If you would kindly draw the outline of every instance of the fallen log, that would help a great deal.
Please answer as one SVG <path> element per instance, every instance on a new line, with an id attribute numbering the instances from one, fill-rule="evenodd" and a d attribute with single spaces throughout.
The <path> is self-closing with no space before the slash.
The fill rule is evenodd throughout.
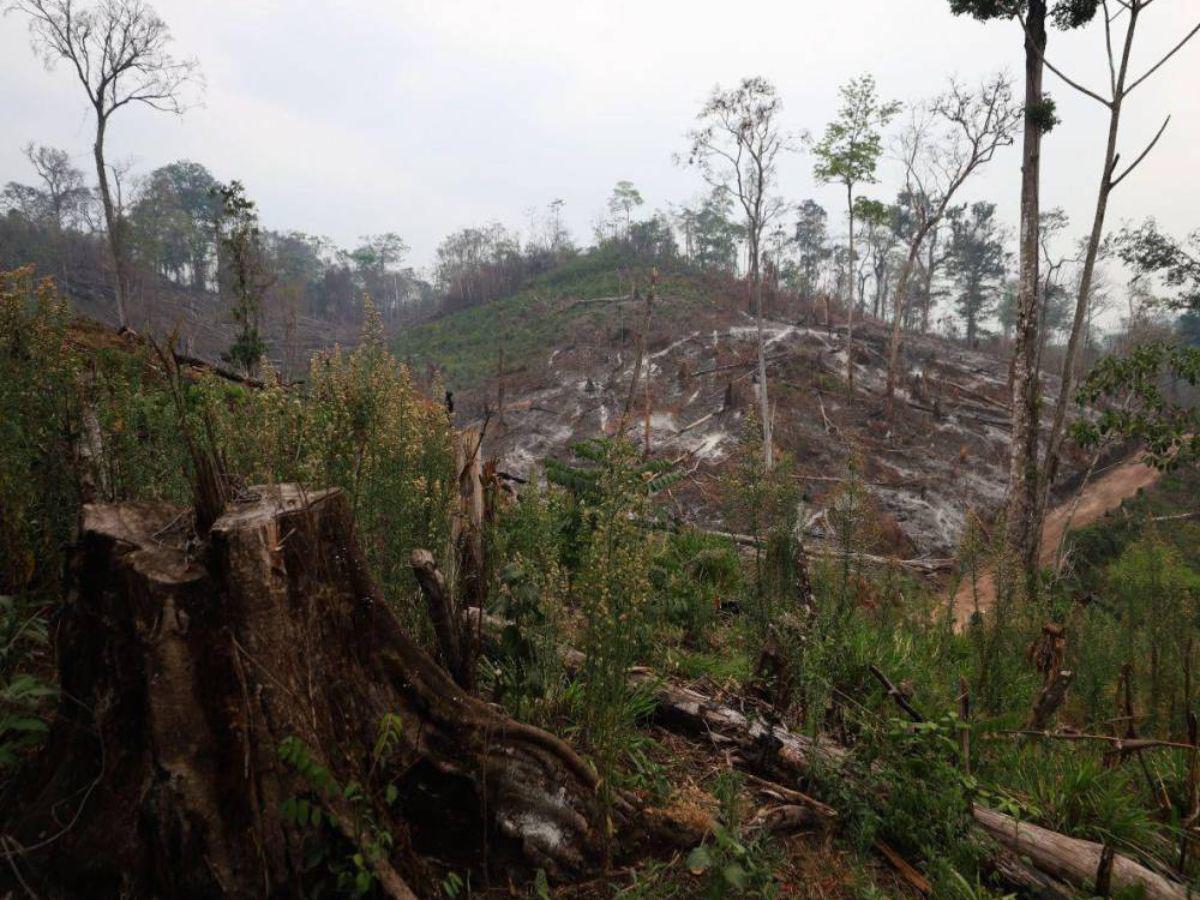
<path id="1" fill-rule="evenodd" d="M 831 741 L 795 734 L 782 727 L 753 718 L 690 689 L 661 683 L 656 690 L 656 720 L 666 727 L 719 743 L 724 749 L 737 749 L 736 763 L 756 771 L 766 771 L 776 778 L 807 778 L 815 765 L 836 770 L 845 760 L 848 750 Z M 1096 876 L 1103 847 L 1097 843 L 1069 837 L 1013 818 L 977 803 L 972 806 L 972 818 L 982 831 L 1013 854 L 995 856 L 992 866 L 1010 882 L 1046 896 L 1065 896 L 1070 894 L 1059 885 L 1064 882 L 1078 889 L 1086 889 Z M 1167 879 L 1125 855 L 1117 854 L 1113 861 L 1111 883 L 1114 888 L 1143 887 L 1147 900 L 1185 900 L 1185 886 Z M 652 677 L 645 673 L 634 673 L 630 679 L 640 684 Z M 1038 872 L 1029 872 L 1020 859 L 1028 858 Z"/>
<path id="2" fill-rule="evenodd" d="M 847 552 L 808 544 L 804 549 L 809 557 L 838 560 L 848 559 L 854 562 L 885 566 L 896 566 L 927 574 L 933 574 L 953 570 L 957 564 L 957 560 L 950 558 L 926 558 L 902 559 L 861 552 Z M 741 546 L 753 548 L 762 548 L 766 543 L 751 535 L 707 529 L 695 529 L 701 533 L 727 539 Z"/>
<path id="3" fill-rule="evenodd" d="M 655 700 L 654 720 L 664 728 L 719 746 L 737 766 L 776 781 L 806 779 L 817 769 L 836 772 L 841 768 L 850 751 L 827 738 L 797 734 L 764 718 L 752 717 L 695 690 L 667 683 L 647 670 L 633 670 L 629 676 L 630 686 L 653 689 Z M 975 802 L 970 811 L 977 830 L 1000 846 L 988 853 L 988 866 L 1008 883 L 1028 891 L 1033 896 L 1055 898 L 1074 896 L 1074 890 L 1086 890 L 1095 878 L 1104 848 L 1101 844 L 1070 837 L 1026 823 Z M 1186 900 L 1186 887 L 1164 877 L 1125 855 L 1114 855 L 1110 881 L 1113 889 L 1142 887 L 1146 900 Z M 561 653 L 568 669 L 578 669 L 584 662 L 583 654 L 565 647 Z M 484 617 L 485 630 L 492 631 L 502 624 L 493 617 Z M 471 609 L 470 614 L 477 622 L 480 611 Z"/>
<path id="4" fill-rule="evenodd" d="M 1098 874 L 1104 849 L 1101 844 L 1067 836 L 1033 824 L 1020 822 L 1010 817 L 976 804 L 972 814 L 977 824 L 993 838 L 1019 856 L 1027 858 L 1038 869 L 1054 878 L 1082 889 L 1091 884 Z M 1141 887 L 1147 900 L 1183 900 L 1187 893 L 1183 885 L 1169 880 L 1121 854 L 1113 854 L 1109 884 L 1114 888 Z"/>
<path id="5" fill-rule="evenodd" d="M 405 632 L 371 578 L 354 536 L 350 506 L 343 494 L 284 485 L 254 487 L 213 522 L 207 539 L 198 543 L 187 510 L 161 504 L 86 505 L 73 570 L 76 593 L 62 617 L 58 645 L 62 698 L 44 752 L 0 800 L 0 835 L 4 858 L 37 875 L 30 887 L 43 896 L 261 897 L 306 894 L 306 848 L 312 832 L 283 812 L 285 800 L 309 797 L 340 837 L 357 846 L 385 892 L 397 898 L 436 891 L 418 858 L 423 851 L 454 854 L 466 867 L 479 863 L 481 845 L 494 869 L 569 875 L 592 869 L 603 859 L 604 834 L 594 772 L 562 739 L 513 719 L 464 691 Z M 299 743 L 325 777 L 314 780 L 279 754 L 285 743 Z M 397 723 L 386 762 L 377 749 L 384 721 Z M 360 800 L 347 799 L 336 785 L 362 785 Z M 400 850 L 382 851 L 384 831 Z"/>

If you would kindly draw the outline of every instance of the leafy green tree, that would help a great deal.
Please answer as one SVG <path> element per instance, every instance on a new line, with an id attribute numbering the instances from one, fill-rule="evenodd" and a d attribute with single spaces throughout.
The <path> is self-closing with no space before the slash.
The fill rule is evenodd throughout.
<path id="1" fill-rule="evenodd" d="M 217 239 L 217 222 L 221 212 L 219 199 L 214 192 L 217 182 L 203 165 L 182 159 L 154 170 L 142 184 L 130 212 L 132 250 L 161 274 L 181 283 L 186 279 L 194 289 L 205 289 L 208 285 Z"/>
<path id="2" fill-rule="evenodd" d="M 1194 231 L 1181 241 L 1161 232 L 1152 217 L 1135 228 L 1125 227 L 1117 240 L 1118 253 L 1122 261 L 1142 275 L 1159 277 L 1165 286 L 1174 291 L 1174 295 L 1165 299 L 1170 309 L 1200 311 L 1200 230 Z"/>
<path id="3" fill-rule="evenodd" d="M 715 187 L 694 210 L 685 210 L 689 215 L 686 236 L 690 239 L 692 251 L 691 258 L 703 269 L 736 273 L 739 243 L 745 231 L 733 218 L 734 201 L 729 192 Z"/>
<path id="4" fill-rule="evenodd" d="M 827 214 L 824 208 L 813 199 L 805 199 L 797 205 L 793 241 L 797 256 L 798 290 L 804 300 L 811 302 L 816 292 L 822 268 L 832 252 L 828 245 Z"/>
<path id="5" fill-rule="evenodd" d="M 875 183 L 878 160 L 882 153 L 882 131 L 900 111 L 901 105 L 893 101 L 887 102 L 880 100 L 873 76 L 864 75 L 850 81 L 839 89 L 841 104 L 837 118 L 828 124 L 821 139 L 812 145 L 812 152 L 815 158 L 814 176 L 821 183 L 839 183 L 845 188 L 849 228 L 847 287 L 847 333 L 848 349 L 847 378 L 849 392 L 854 391 L 853 328 L 855 299 L 852 269 L 854 265 L 855 189 L 861 185 Z"/>
<path id="6" fill-rule="evenodd" d="M 275 281 L 268 269 L 255 203 L 246 196 L 244 186 L 236 180 L 215 189 L 220 205 L 219 233 L 222 250 L 222 268 L 220 279 L 223 292 L 229 297 L 231 315 L 237 327 L 235 341 L 223 357 L 226 361 L 241 366 L 248 376 L 255 372 L 267 348 L 259 330 L 263 299 L 267 290 Z"/>
<path id="7" fill-rule="evenodd" d="M 978 202 L 971 205 L 964 215 L 956 216 L 952 221 L 952 234 L 948 268 L 958 287 L 956 306 L 965 323 L 967 345 L 973 346 L 977 337 L 980 321 L 994 311 L 1007 267 L 1002 231 L 995 217 L 995 203 Z"/>
<path id="8" fill-rule="evenodd" d="M 1072 427 L 1073 438 L 1085 447 L 1096 447 L 1108 440 L 1130 440 L 1145 443 L 1147 459 L 1164 469 L 1200 461 L 1200 411 L 1194 404 L 1174 402 L 1163 389 L 1168 381 L 1183 382 L 1194 388 L 1200 384 L 1200 348 L 1161 341 L 1152 341 L 1134 346 L 1126 356 L 1106 356 L 1091 370 L 1079 386 L 1076 398 L 1081 407 L 1102 407 L 1097 420 L 1082 416 Z"/>
<path id="9" fill-rule="evenodd" d="M 622 224 L 622 234 L 628 234 L 632 224 L 633 211 L 644 203 L 643 197 L 630 180 L 620 180 L 615 185 L 610 195 L 607 205 L 608 210 L 614 224 Z"/>
<path id="10" fill-rule="evenodd" d="M 400 267 L 410 249 L 406 242 L 395 232 L 362 236 L 358 247 L 351 251 L 350 255 L 364 291 L 373 297 L 387 316 L 394 316 L 410 294 L 410 272 L 402 272 Z"/>

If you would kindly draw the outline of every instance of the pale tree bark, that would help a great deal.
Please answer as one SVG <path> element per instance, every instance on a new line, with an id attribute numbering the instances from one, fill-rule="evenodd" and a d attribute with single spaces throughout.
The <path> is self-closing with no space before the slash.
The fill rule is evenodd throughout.
<path id="1" fill-rule="evenodd" d="M 941 261 L 937 254 L 937 248 L 939 236 L 939 230 L 935 227 L 930 234 L 923 276 L 923 294 L 921 328 L 922 335 L 927 333 L 929 329 L 932 300 L 932 290 L 935 274 L 935 270 Z"/>
<path id="2" fill-rule="evenodd" d="M 1128 20 L 1119 56 L 1114 51 L 1112 25 L 1117 16 L 1110 16 L 1107 2 L 1102 3 L 1110 79 L 1110 96 L 1105 98 L 1076 82 L 1051 65 L 1051 69 L 1073 88 L 1105 105 L 1109 114 L 1105 153 L 1091 231 L 1088 236 L 1078 286 L 1073 318 L 1061 375 L 1060 386 L 1049 436 L 1035 510 L 1035 533 L 1040 535 L 1049 500 L 1049 493 L 1058 472 L 1066 430 L 1066 419 L 1077 378 L 1077 372 L 1088 325 L 1088 312 L 1110 196 L 1117 186 L 1143 161 L 1160 139 L 1170 120 L 1169 116 L 1141 154 L 1118 175 L 1117 171 L 1120 155 L 1117 148 L 1121 119 L 1126 97 L 1186 44 L 1200 29 L 1198 24 L 1157 63 L 1130 84 L 1130 59 L 1140 17 L 1149 0 L 1130 0 L 1120 5 Z"/>
<path id="3" fill-rule="evenodd" d="M 98 105 L 96 109 L 97 123 L 93 152 L 110 253 L 112 258 L 115 299 L 119 325 L 123 327 L 128 326 L 128 280 L 125 250 L 123 240 L 123 224 L 112 195 L 104 152 L 107 123 L 107 117 Z"/>
<path id="4" fill-rule="evenodd" d="M 773 442 L 771 413 L 768 393 L 763 312 L 762 304 L 763 296 L 763 288 L 760 267 L 758 240 L 753 238 L 751 248 L 751 277 L 753 286 L 757 337 L 757 356 L 758 394 L 760 413 L 762 424 L 764 466 L 769 471 L 773 466 Z"/>
<path id="5" fill-rule="evenodd" d="M 885 401 L 885 407 L 891 414 L 896 384 L 898 379 L 899 357 L 902 330 L 908 307 L 908 286 L 922 244 L 932 223 L 920 228 L 910 244 L 909 250 L 899 274 L 895 291 L 894 317 L 889 345 L 888 368 Z"/>
<path id="6" fill-rule="evenodd" d="M 847 268 L 847 290 L 848 294 L 847 309 L 847 387 L 848 393 L 852 398 L 854 391 L 853 330 L 855 295 L 854 288 L 854 251 L 855 247 L 854 236 L 854 230 L 855 224 L 853 202 L 853 186 L 847 181 L 846 185 L 849 226 Z"/>

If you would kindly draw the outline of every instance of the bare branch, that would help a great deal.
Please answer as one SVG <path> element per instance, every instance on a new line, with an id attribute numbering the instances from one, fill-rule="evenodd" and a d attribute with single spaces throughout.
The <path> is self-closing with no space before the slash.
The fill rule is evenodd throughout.
<path id="1" fill-rule="evenodd" d="M 1142 75 L 1134 80 L 1130 86 L 1125 90 L 1126 96 L 1135 89 L 1152 75 L 1185 46 L 1200 30 L 1200 21 L 1175 46 L 1156 63 Z"/>
<path id="2" fill-rule="evenodd" d="M 1035 50 L 1043 64 L 1053 73 L 1068 85 L 1083 94 L 1095 100 L 1109 109 L 1113 106 L 1112 100 L 1104 97 L 1083 85 L 1060 70 L 1048 59 L 1038 46 L 1038 42 L 1030 40 L 1030 44 Z M 1017 12 L 1016 16 L 1027 36 L 1030 36 L 1025 18 L 1021 13 Z"/>
<path id="3" fill-rule="evenodd" d="M 1110 188 L 1116 188 L 1148 155 L 1153 149 L 1162 136 L 1170 122 L 1172 116 L 1168 115 L 1160 128 L 1152 140 L 1136 159 L 1117 177 L 1110 182 Z M 1114 158 L 1114 165 L 1116 161 Z"/>

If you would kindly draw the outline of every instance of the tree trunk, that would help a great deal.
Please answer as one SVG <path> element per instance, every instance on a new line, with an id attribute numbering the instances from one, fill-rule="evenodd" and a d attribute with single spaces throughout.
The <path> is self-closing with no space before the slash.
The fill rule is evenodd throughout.
<path id="1" fill-rule="evenodd" d="M 751 242 L 751 276 L 753 281 L 757 335 L 757 369 L 759 385 L 759 403 L 762 422 L 764 465 L 768 472 L 773 466 L 773 447 L 772 426 L 768 393 L 762 299 L 763 292 L 760 268 L 758 240 L 754 238 Z"/>
<path id="2" fill-rule="evenodd" d="M 43 874 L 39 893 L 61 896 L 263 897 L 301 894 L 312 884 L 304 856 L 318 830 L 297 826 L 280 808 L 287 799 L 300 796 L 321 807 L 331 838 L 363 855 L 388 895 L 407 897 L 406 879 L 427 888 L 416 856 L 427 849 L 464 866 L 540 866 L 557 875 L 583 871 L 599 863 L 603 836 L 592 770 L 563 741 L 516 721 L 466 693 L 407 636 L 372 580 L 354 538 L 349 504 L 338 490 L 306 493 L 296 485 L 250 488 L 251 501 L 233 505 L 214 523 L 206 544 L 195 547 L 187 509 L 137 503 L 86 506 L 74 571 L 78 592 L 65 614 L 59 640 L 62 700 L 44 755 L 21 782 L 24 796 L 3 798 L 0 829 L 25 845 L 22 861 Z M 281 761 L 280 746 L 288 738 L 300 740 L 325 780 Z M 374 751 L 386 716 L 399 723 L 393 753 Z M 384 830 L 403 851 L 370 853 Z M 340 788 L 356 781 L 363 799 L 349 800 Z M 382 798 L 389 783 L 397 789 L 394 805 Z"/>
<path id="3" fill-rule="evenodd" d="M 1042 122 L 1037 112 L 1043 109 L 1043 55 L 1046 44 L 1046 0 L 1030 0 L 1028 5 L 1025 50 L 1026 80 L 1020 226 L 1020 282 L 1013 354 L 1012 421 L 1008 503 L 1006 526 L 1006 547 L 1009 553 L 1021 561 L 1029 590 L 1035 589 L 1039 535 L 1035 532 L 1038 491 L 1039 426 L 1040 384 L 1035 374 L 1039 315 L 1040 161 Z"/>
<path id="4" fill-rule="evenodd" d="M 123 329 L 128 326 L 127 309 L 127 282 L 123 243 L 122 224 L 117 210 L 113 201 L 104 156 L 104 145 L 107 121 L 101 112 L 97 109 L 97 129 L 93 150 L 109 246 L 113 260 L 115 300 L 119 326 Z"/>
<path id="5" fill-rule="evenodd" d="M 1038 499 L 1036 522 L 1039 534 L 1046 513 L 1050 489 L 1057 474 L 1065 432 L 1066 417 L 1075 385 L 1079 356 L 1086 333 L 1091 290 L 1110 196 L 1114 186 L 1114 176 L 1118 158 L 1117 144 L 1128 65 L 1140 7 L 1134 5 L 1129 12 L 1130 20 L 1126 33 L 1125 44 L 1110 111 L 1105 160 L 1097 196 L 1093 225 L 1089 236 L 1079 284 L 1073 320 L 1062 371 L 1059 396 L 1049 437 L 1043 469 L 1044 473 Z"/>
<path id="6" fill-rule="evenodd" d="M 910 246 L 908 255 L 900 271 L 895 292 L 895 309 L 888 349 L 888 366 L 885 399 L 886 412 L 890 415 L 892 411 L 895 389 L 897 383 L 903 323 L 906 317 L 908 308 L 908 286 L 925 234 L 923 230 L 918 232 Z"/>
<path id="7" fill-rule="evenodd" d="M 852 399 L 854 392 L 853 330 L 855 294 L 854 296 L 854 223 L 852 185 L 847 184 L 847 194 L 849 227 L 847 273 L 847 289 L 848 293 L 847 314 L 847 376 L 848 394 Z"/>
<path id="8" fill-rule="evenodd" d="M 930 308 L 932 303 L 932 287 L 937 259 L 936 250 L 938 239 L 938 230 L 934 229 L 930 242 L 924 276 L 924 289 L 921 330 L 923 335 L 928 333 L 929 327 Z"/>

